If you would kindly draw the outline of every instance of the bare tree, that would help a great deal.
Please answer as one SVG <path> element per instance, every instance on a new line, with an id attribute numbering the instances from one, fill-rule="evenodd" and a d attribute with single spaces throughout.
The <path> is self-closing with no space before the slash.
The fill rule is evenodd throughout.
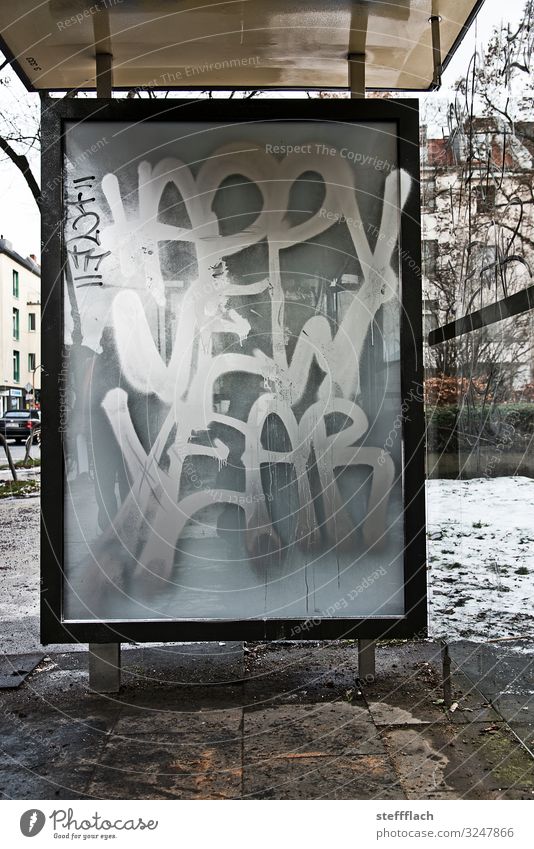
<path id="1" fill-rule="evenodd" d="M 4 155 L 19 171 L 23 177 L 39 209 L 41 205 L 41 191 L 36 177 L 32 169 L 31 160 L 33 156 L 37 154 L 40 148 L 39 106 L 35 97 L 28 96 L 23 109 L 20 108 L 20 97 L 16 90 L 16 85 L 11 78 L 9 62 L 5 61 L 0 68 L 0 86 L 4 92 L 3 107 L 0 113 L 0 150 Z"/>

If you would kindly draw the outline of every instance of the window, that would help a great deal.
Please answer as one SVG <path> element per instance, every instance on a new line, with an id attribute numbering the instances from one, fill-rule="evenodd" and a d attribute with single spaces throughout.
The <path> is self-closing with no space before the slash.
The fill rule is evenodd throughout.
<path id="1" fill-rule="evenodd" d="M 28 356 L 28 369 L 31 373 L 32 372 L 36 369 L 36 354 L 34 353 L 29 353 Z"/>
<path id="2" fill-rule="evenodd" d="M 13 352 L 13 382 L 18 383 L 20 379 L 20 352 L 15 350 Z"/>
<path id="3" fill-rule="evenodd" d="M 13 308 L 12 320 L 13 336 L 14 341 L 19 339 L 19 309 Z"/>
<path id="4" fill-rule="evenodd" d="M 19 296 L 19 273 L 17 270 L 13 270 L 13 297 L 18 298 Z"/>
<path id="5" fill-rule="evenodd" d="M 436 238 L 431 240 L 422 240 L 422 254 L 423 274 L 429 279 L 433 279 L 436 273 L 437 260 L 438 256 L 438 242 Z"/>
<path id="6" fill-rule="evenodd" d="M 32 332 L 36 330 L 36 314 L 34 313 L 29 313 L 28 316 L 28 329 L 31 333 Z"/>

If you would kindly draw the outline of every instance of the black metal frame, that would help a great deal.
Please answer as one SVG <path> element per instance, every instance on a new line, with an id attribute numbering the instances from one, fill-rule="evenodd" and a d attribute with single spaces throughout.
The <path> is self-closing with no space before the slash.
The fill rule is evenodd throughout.
<path id="1" fill-rule="evenodd" d="M 43 437 L 46 448 L 42 460 L 41 606 L 41 638 L 43 643 L 244 639 L 248 640 L 365 638 L 425 636 L 427 624 L 426 593 L 424 467 L 424 410 L 419 393 L 423 384 L 420 233 L 418 100 L 260 100 L 256 101 L 212 100 L 203 101 L 63 99 L 43 104 L 42 143 L 43 206 L 42 225 L 42 363 L 44 367 L 42 393 Z M 401 217 L 401 257 L 402 289 L 401 312 L 401 388 L 404 412 L 402 430 L 404 453 L 403 478 L 405 543 L 404 556 L 405 616 L 399 617 L 280 619 L 141 621 L 66 621 L 62 620 L 64 467 L 61 412 L 63 352 L 63 279 L 64 261 L 62 239 L 63 204 L 62 173 L 64 122 L 122 121 L 128 122 L 166 121 L 269 122 L 297 121 L 349 123 L 395 122 L 397 129 L 398 163 L 415 182 Z"/>
<path id="2" fill-rule="evenodd" d="M 428 335 L 428 345 L 434 346 L 456 338 L 467 333 L 475 331 L 487 326 L 528 311 L 534 308 L 534 286 L 530 286 L 480 309 L 433 330 Z"/>

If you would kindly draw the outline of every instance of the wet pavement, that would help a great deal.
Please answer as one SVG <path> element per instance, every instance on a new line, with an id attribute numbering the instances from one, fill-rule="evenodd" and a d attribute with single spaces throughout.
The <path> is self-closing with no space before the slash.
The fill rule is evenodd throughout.
<path id="1" fill-rule="evenodd" d="M 359 682 L 356 643 L 249 644 L 225 643 L 123 647 L 123 687 L 117 696 L 96 695 L 88 690 L 88 655 L 85 646 L 40 647 L 38 635 L 38 559 L 39 519 L 38 498 L 3 501 L 0 543 L 0 655 L 3 659 L 1 674 L 8 679 L 13 671 L 18 689 L 0 690 L 0 796 L 13 799 L 200 798 L 361 799 L 534 798 L 534 656 L 532 639 L 479 643 L 464 640 L 450 644 L 454 710 L 446 710 L 443 700 L 441 646 L 433 641 L 380 643 L 377 652 L 377 676 L 375 682 Z M 41 652 L 47 657 L 33 670 L 21 657 Z"/>
<path id="2" fill-rule="evenodd" d="M 177 644 L 123 649 L 122 689 L 118 695 L 97 695 L 88 690 L 88 655 L 83 651 L 49 654 L 17 689 L 0 692 L 1 763 L 0 790 L 3 798 L 54 799 L 96 798 L 197 799 L 450 799 L 534 799 L 534 759 L 529 751 L 533 730 L 531 657 L 505 649 L 466 642 L 451 646 L 454 710 L 447 710 L 442 702 L 441 647 L 434 642 L 396 642 L 378 645 L 376 682 L 358 682 L 356 644 L 348 642 L 317 644 Z"/>

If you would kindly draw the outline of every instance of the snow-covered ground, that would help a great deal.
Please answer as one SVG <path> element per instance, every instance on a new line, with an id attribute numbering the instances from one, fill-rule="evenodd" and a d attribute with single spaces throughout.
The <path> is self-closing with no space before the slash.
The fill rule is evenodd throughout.
<path id="1" fill-rule="evenodd" d="M 433 480 L 427 482 L 429 609 L 430 636 L 484 641 L 506 637 L 530 638 L 516 643 L 504 643 L 505 647 L 529 651 L 534 650 L 534 479 L 521 477 L 502 477 L 494 479 L 475 479 L 467 481 Z M 0 640 L 0 651 L 32 651 L 38 643 L 38 591 L 39 499 L 0 501 Z"/>
<path id="2" fill-rule="evenodd" d="M 534 643 L 534 479 L 510 476 L 491 479 L 479 478 L 466 481 L 446 480 L 427 481 L 427 495 L 429 606 L 430 635 L 446 637 L 450 640 L 465 638 L 484 641 L 504 637 L 531 637 L 516 647 L 532 650 Z"/>

